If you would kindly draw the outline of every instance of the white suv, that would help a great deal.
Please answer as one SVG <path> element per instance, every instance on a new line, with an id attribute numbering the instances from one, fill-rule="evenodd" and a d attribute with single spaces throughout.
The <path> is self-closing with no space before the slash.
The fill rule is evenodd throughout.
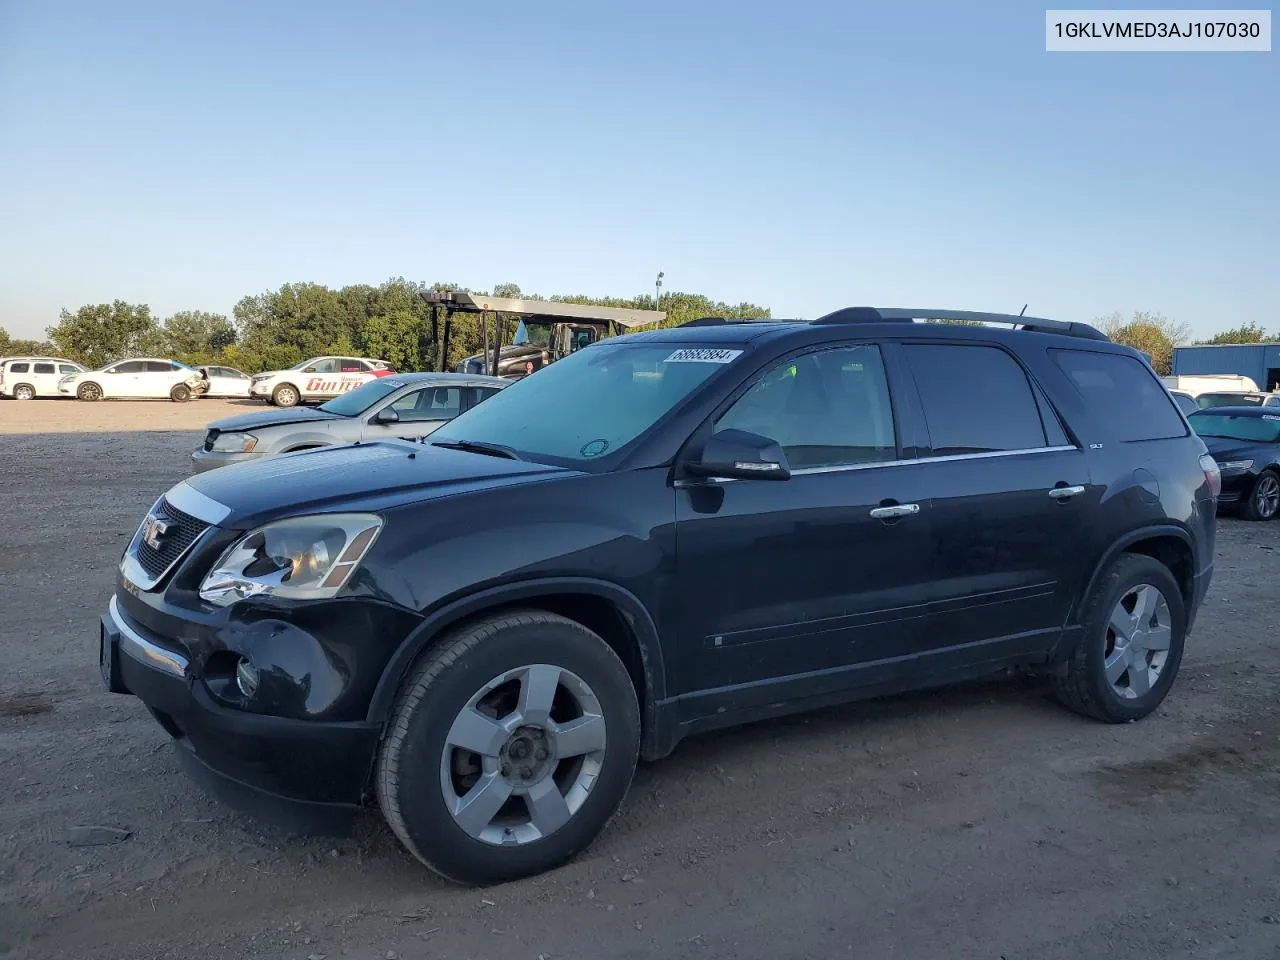
<path id="1" fill-rule="evenodd" d="M 0 397 L 27 400 L 43 397 L 59 397 L 58 383 L 63 377 L 85 372 L 83 367 L 67 359 L 48 357 L 20 357 L 5 359 L 0 365 Z"/>

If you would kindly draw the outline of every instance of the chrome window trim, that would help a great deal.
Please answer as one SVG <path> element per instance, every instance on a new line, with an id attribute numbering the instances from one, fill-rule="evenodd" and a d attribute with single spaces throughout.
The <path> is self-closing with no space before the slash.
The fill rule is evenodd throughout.
<path id="1" fill-rule="evenodd" d="M 791 477 L 844 472 L 919 464 L 1000 458 L 1058 452 L 1081 451 L 1080 447 L 1073 445 L 1047 447 L 1023 448 L 1015 450 L 982 452 L 969 454 L 928 456 L 911 459 L 899 459 L 796 469 L 791 471 Z M 721 478 L 711 477 L 700 481 L 678 480 L 674 485 L 681 488 L 697 486 L 710 481 L 719 483 L 738 482 L 741 478 Z"/>
<path id="2" fill-rule="evenodd" d="M 116 597 L 112 596 L 109 602 L 108 612 L 120 635 L 119 650 L 137 662 L 180 679 L 185 679 L 189 661 L 181 655 L 161 647 L 144 638 L 129 626 L 119 611 Z"/>

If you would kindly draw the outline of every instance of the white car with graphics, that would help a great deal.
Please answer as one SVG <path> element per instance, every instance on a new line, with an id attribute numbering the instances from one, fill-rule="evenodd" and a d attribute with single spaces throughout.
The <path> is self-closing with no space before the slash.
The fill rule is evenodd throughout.
<path id="1" fill-rule="evenodd" d="M 116 362 L 95 370 L 64 376 L 58 383 L 59 394 L 74 396 L 81 401 L 94 401 L 106 399 L 169 399 L 180 403 L 201 396 L 208 388 L 208 382 L 195 370 L 176 360 L 153 358 L 136 358 Z"/>
<path id="2" fill-rule="evenodd" d="M 292 407 L 301 402 L 327 400 L 341 395 L 374 379 L 397 373 L 390 364 L 382 360 L 341 356 L 323 356 L 307 360 L 287 370 L 268 371 L 254 375 L 249 387 L 249 396 L 283 407 Z"/>

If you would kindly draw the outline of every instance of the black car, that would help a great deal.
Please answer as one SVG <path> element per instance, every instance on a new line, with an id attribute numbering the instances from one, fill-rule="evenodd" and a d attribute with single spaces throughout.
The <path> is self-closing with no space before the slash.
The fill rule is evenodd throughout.
<path id="1" fill-rule="evenodd" d="M 848 308 L 811 322 L 697 320 L 678 328 L 606 339 L 510 386 L 413 445 L 371 442 L 199 474 L 158 498 L 123 555 L 117 588 L 101 624 L 100 667 L 109 690 L 137 695 L 177 742 L 184 767 L 226 798 L 260 812 L 336 830 L 364 804 L 375 801 L 404 845 L 432 869 L 461 882 L 490 883 L 543 871 L 589 845 L 622 803 L 638 759 L 661 759 L 686 735 L 809 708 L 1018 669 L 1043 670 L 1066 707 L 1113 724 L 1145 717 L 1167 696 L 1213 568 L 1218 469 L 1146 361 L 1088 326 L 993 314 Z M 988 325 L 914 323 L 913 318 L 989 321 Z"/>
<path id="2" fill-rule="evenodd" d="M 1219 504 L 1221 509 L 1241 512 L 1248 520 L 1273 520 L 1280 511 L 1280 411 L 1270 407 L 1238 406 L 1206 409 L 1191 415 L 1189 421 L 1195 431 L 1204 441 L 1210 454 L 1218 464 L 1222 476 Z"/>

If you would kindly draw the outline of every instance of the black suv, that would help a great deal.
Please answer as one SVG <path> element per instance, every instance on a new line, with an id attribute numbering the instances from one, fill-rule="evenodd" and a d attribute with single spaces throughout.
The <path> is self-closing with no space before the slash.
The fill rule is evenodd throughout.
<path id="1" fill-rule="evenodd" d="M 603 340 L 537 372 L 439 429 L 424 445 L 380 441 L 228 467 L 182 481 L 156 502 L 123 555 L 117 589 L 101 625 L 100 667 L 109 690 L 138 695 L 177 742 L 184 767 L 234 803 L 334 830 L 373 797 L 406 848 L 439 873 L 464 883 L 498 882 L 551 868 L 591 843 L 623 801 L 638 758 L 662 758 L 687 734 L 808 708 L 1017 669 L 1043 670 L 1066 707 L 1110 723 L 1144 718 L 1167 696 L 1213 567 L 1218 468 L 1146 361 L 1086 325 L 956 311 L 849 308 L 811 322 L 697 320 L 682 327 Z"/>

